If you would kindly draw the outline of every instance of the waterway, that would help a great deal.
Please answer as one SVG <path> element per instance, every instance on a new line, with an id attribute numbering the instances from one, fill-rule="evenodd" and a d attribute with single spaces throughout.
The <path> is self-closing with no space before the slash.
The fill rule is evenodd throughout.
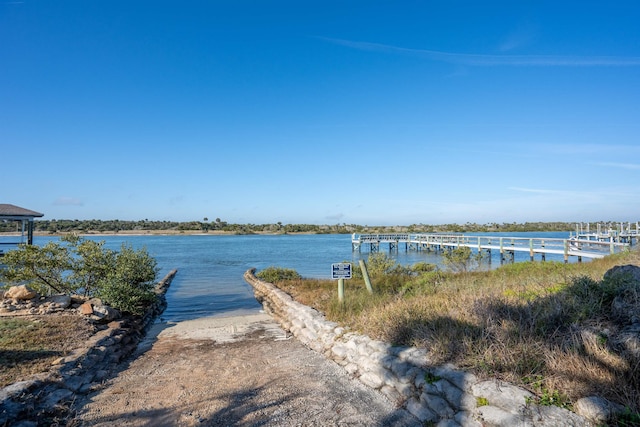
<path id="1" fill-rule="evenodd" d="M 243 280 L 243 273 L 253 266 L 259 270 L 272 266 L 294 269 L 304 277 L 329 279 L 331 275 L 331 264 L 341 262 L 358 263 L 359 259 L 368 259 L 369 253 L 364 247 L 362 252 L 351 252 L 351 235 L 339 234 L 325 235 L 174 235 L 168 236 L 146 235 L 137 236 L 121 235 L 86 237 L 105 242 L 106 248 L 119 250 L 122 244 L 129 244 L 135 249 L 145 248 L 157 261 L 160 279 L 174 268 L 178 270 L 167 294 L 168 306 L 161 318 L 168 321 L 178 321 L 216 315 L 256 313 L 262 308 L 255 299 L 251 287 Z M 442 267 L 442 255 L 421 251 L 405 251 L 402 244 L 397 252 L 389 252 L 387 246 L 382 244 L 379 249 L 405 266 L 420 262 L 432 263 Z M 568 238 L 570 233 L 491 233 L 497 235 L 524 237 Z M 42 245 L 57 238 L 53 237 L 35 236 L 33 244 Z M 499 257 L 495 253 L 490 265 L 486 263 L 485 268 L 494 268 L 500 265 Z M 529 260 L 528 254 L 516 254 L 516 262 Z M 562 261 L 562 257 L 547 256 L 547 261 Z"/>

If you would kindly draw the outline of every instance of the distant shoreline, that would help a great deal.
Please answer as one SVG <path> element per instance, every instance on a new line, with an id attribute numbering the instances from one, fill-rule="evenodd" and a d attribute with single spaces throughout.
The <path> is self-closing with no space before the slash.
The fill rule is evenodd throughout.
<path id="1" fill-rule="evenodd" d="M 96 231 L 80 232 L 34 232 L 34 236 L 38 237 L 49 236 L 62 236 L 75 233 L 79 236 L 117 236 L 121 235 L 132 236 L 143 236 L 156 235 L 160 236 L 175 235 L 200 235 L 204 236 L 209 235 L 249 235 L 253 234 L 258 235 L 297 235 L 320 234 L 313 232 L 275 232 L 257 231 L 249 233 L 240 233 L 236 231 L 226 231 L 216 230 L 205 232 L 198 230 L 123 230 L 118 232 L 109 231 L 105 232 Z M 0 232 L 0 237 L 5 236 L 21 236 L 21 232 Z"/>

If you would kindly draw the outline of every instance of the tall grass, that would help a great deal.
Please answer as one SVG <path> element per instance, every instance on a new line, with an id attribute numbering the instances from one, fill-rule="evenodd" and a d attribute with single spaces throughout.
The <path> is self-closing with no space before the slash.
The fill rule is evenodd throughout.
<path id="1" fill-rule="evenodd" d="M 627 350 L 620 338 L 621 331 L 631 324 L 633 315 L 622 316 L 614 311 L 615 301 L 623 297 L 629 313 L 640 313 L 640 284 L 621 277 L 603 281 L 603 274 L 613 266 L 627 264 L 640 265 L 640 252 L 632 251 L 581 264 L 567 264 L 555 262 L 526 262 L 506 265 L 493 271 L 453 273 L 430 271 L 416 275 L 397 269 L 385 274 L 372 276 L 375 294 L 369 295 L 360 279 L 347 280 L 344 305 L 338 302 L 335 281 L 297 279 L 276 283 L 299 301 L 321 311 L 330 319 L 375 338 L 399 345 L 410 345 L 426 349 L 433 364 L 451 362 L 482 377 L 500 378 L 527 387 L 541 398 L 567 407 L 578 398 L 594 394 L 600 395 L 624 406 L 637 415 L 640 411 L 640 353 Z"/>

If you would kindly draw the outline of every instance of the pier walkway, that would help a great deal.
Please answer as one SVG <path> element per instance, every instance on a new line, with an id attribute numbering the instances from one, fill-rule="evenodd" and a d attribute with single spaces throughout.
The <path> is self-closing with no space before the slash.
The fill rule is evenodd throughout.
<path id="1" fill-rule="evenodd" d="M 540 254 L 542 260 L 545 260 L 547 254 L 562 255 L 566 263 L 572 255 L 578 258 L 578 262 L 585 258 L 599 258 L 625 250 L 630 246 L 631 242 L 627 243 L 617 242 L 611 236 L 608 241 L 573 236 L 567 239 L 553 238 L 536 238 L 482 235 L 484 236 L 440 233 L 423 233 L 419 234 L 403 233 L 363 234 L 354 234 L 352 236 L 352 251 L 361 251 L 363 246 L 368 247 L 370 252 L 379 252 L 381 244 L 388 244 L 390 251 L 397 251 L 400 245 L 404 244 L 405 250 L 428 251 L 435 251 L 452 250 L 459 247 L 467 247 L 479 252 L 484 251 L 490 252 L 499 251 L 502 260 L 509 259 L 513 260 L 516 252 L 528 252 L 532 262 L 535 254 Z"/>
<path id="2" fill-rule="evenodd" d="M 589 224 L 576 224 L 575 236 L 573 233 L 570 235 L 582 240 L 589 240 L 608 241 L 612 240 L 619 243 L 628 243 L 632 246 L 640 237 L 640 224 L 638 221 L 634 224 L 630 223 L 608 224 L 597 224 L 595 230 L 591 230 Z"/>

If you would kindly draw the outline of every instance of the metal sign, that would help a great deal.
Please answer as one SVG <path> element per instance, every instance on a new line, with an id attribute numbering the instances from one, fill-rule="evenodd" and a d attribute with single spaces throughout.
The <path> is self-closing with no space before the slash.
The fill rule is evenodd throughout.
<path id="1" fill-rule="evenodd" d="M 332 279 L 351 279 L 352 275 L 351 263 L 333 263 L 332 266 Z"/>

